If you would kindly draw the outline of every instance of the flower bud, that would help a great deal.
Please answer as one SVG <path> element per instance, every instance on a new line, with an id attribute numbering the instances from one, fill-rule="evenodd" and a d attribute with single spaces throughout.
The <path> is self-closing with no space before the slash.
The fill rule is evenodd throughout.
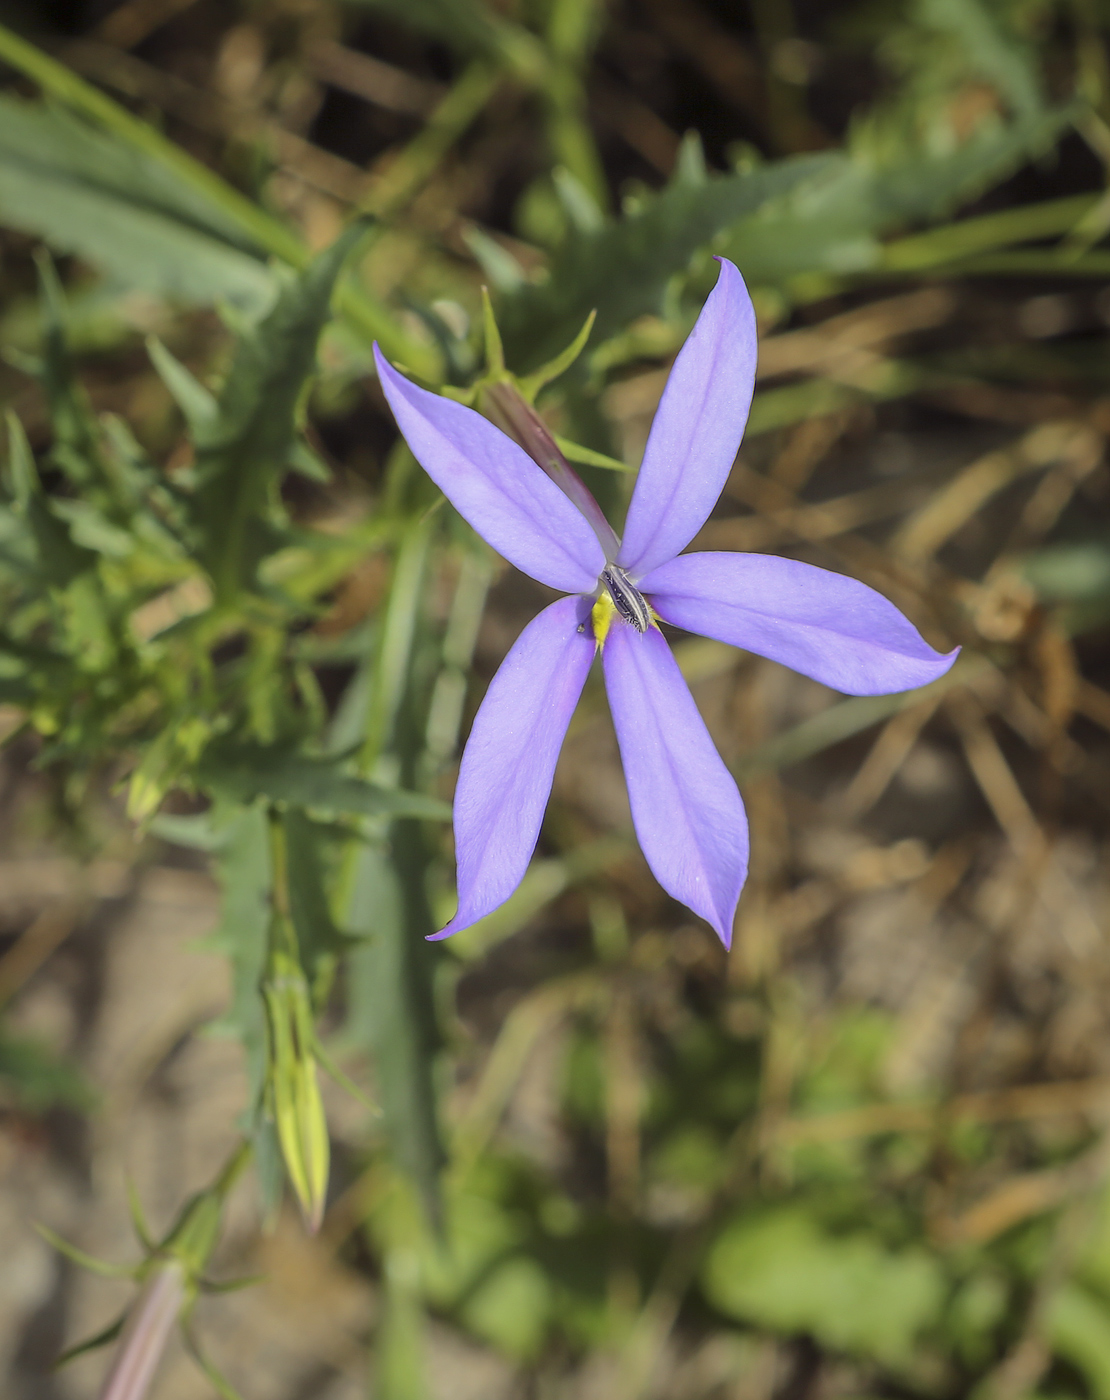
<path id="1" fill-rule="evenodd" d="M 263 988 L 269 1031 L 268 1097 L 288 1175 L 310 1231 L 317 1231 L 323 1216 L 329 1172 L 329 1137 L 319 1088 L 313 1049 L 315 1038 L 309 989 L 300 969 L 287 954 L 277 950 L 271 958 L 271 977 Z"/>

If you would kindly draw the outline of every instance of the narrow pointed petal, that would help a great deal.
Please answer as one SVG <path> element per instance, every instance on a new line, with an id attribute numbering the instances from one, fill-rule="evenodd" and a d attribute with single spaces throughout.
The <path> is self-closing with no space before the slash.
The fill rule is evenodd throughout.
<path id="1" fill-rule="evenodd" d="M 727 947 L 730 943 L 735 910 L 747 872 L 748 830 L 743 804 L 735 783 L 718 754 L 667 643 L 655 626 L 642 634 L 626 623 L 613 621 L 603 648 L 604 675 L 626 778 L 635 828 L 643 852 L 662 888 L 709 922 Z"/>
<path id="2" fill-rule="evenodd" d="M 753 393 L 757 354 L 756 322 L 751 302 L 741 275 L 732 263 L 721 258 L 719 279 L 674 364 L 655 417 L 628 512 L 618 564 L 635 574 L 645 573 L 675 555 L 688 544 L 709 515 L 724 486 L 741 441 Z"/>
<path id="3" fill-rule="evenodd" d="M 560 749 L 596 650 L 589 624 L 590 599 L 562 598 L 539 614 L 521 634 L 494 677 L 478 711 L 462 757 L 454 804 L 459 908 L 453 919 L 435 938 L 445 938 L 469 926 L 504 902 L 522 880 L 536 845 Z"/>
<path id="4" fill-rule="evenodd" d="M 951 667 L 959 649 L 943 655 L 928 645 L 908 619 L 885 597 L 859 581 L 799 561 L 759 554 L 707 552 L 680 556 L 656 568 L 638 584 L 662 619 L 679 627 L 732 644 L 784 664 L 839 691 L 854 695 L 876 695 L 916 688 L 937 679 Z"/>
<path id="5" fill-rule="evenodd" d="M 382 387 L 402 434 L 419 462 L 459 512 L 487 542 L 511 563 L 543 584 L 569 592 L 590 592 L 607 561 L 592 527 L 559 488 L 519 446 L 474 410 L 413 385 L 391 367 L 375 345 L 375 357 Z"/>

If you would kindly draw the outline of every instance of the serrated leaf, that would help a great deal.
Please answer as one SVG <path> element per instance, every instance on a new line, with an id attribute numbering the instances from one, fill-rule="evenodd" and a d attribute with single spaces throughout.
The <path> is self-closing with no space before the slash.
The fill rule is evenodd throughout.
<path id="1" fill-rule="evenodd" d="M 133 533 L 113 523 L 88 500 L 57 499 L 51 501 L 50 508 L 54 515 L 67 523 L 72 541 L 83 549 L 115 559 L 127 558 L 136 548 L 136 540 Z"/>
<path id="2" fill-rule="evenodd" d="M 961 144 L 951 142 L 937 153 L 924 142 L 907 140 L 877 153 L 861 135 L 852 150 L 794 157 L 730 176 L 705 177 L 688 158 L 665 190 L 642 198 L 622 216 L 593 231 L 572 231 L 555 254 L 549 279 L 502 297 L 497 313 L 511 369 L 523 371 L 553 356 L 574 334 L 591 308 L 598 310 L 594 344 L 622 330 L 638 316 L 659 311 L 668 279 L 686 270 L 698 249 L 710 248 L 733 259 L 752 285 L 811 274 L 836 275 L 867 270 L 879 264 L 879 237 L 905 224 L 945 214 L 1050 145 L 1071 117 L 1070 108 L 1034 113 L 1010 124 L 991 123 Z"/>
<path id="3" fill-rule="evenodd" d="M 686 268 L 695 252 L 716 234 L 772 198 L 832 167 L 843 157 L 823 154 L 775 163 L 744 174 L 705 180 L 687 175 L 677 178 L 657 195 L 648 196 L 635 211 L 590 233 L 570 233 L 555 255 L 549 280 L 541 285 L 529 285 L 499 301 L 498 319 L 511 369 L 522 373 L 555 358 L 574 338 L 591 311 L 596 310 L 595 340 L 604 340 L 641 315 L 657 311 L 667 279 Z"/>
<path id="4" fill-rule="evenodd" d="M 197 450 L 195 514 L 203 539 L 203 555 L 215 582 L 218 597 L 225 601 L 252 581 L 265 545 L 256 532 L 271 490 L 285 469 L 296 443 L 298 406 L 316 366 L 317 341 L 328 318 L 333 287 L 345 260 L 366 234 L 366 224 L 354 223 L 302 275 L 283 275 L 281 292 L 272 311 L 259 326 L 243 330 L 228 377 L 219 398 L 219 418 Z"/>
<path id="5" fill-rule="evenodd" d="M 304 809 L 369 816 L 406 816 L 445 821 L 450 816 L 449 805 L 423 794 L 380 787 L 343 772 L 343 759 L 311 757 L 281 746 L 222 743 L 210 749 L 202 761 L 199 772 L 200 782 L 211 790 L 245 803 L 260 797 Z"/>
<path id="6" fill-rule="evenodd" d="M 274 283 L 263 251 L 244 237 L 241 227 L 219 207 L 161 163 L 106 132 L 99 131 L 60 108 L 0 97 L 0 221 L 40 236 L 61 251 L 76 253 L 112 274 L 120 283 L 183 301 L 206 303 L 227 300 L 257 314 L 273 301 Z"/>
<path id="7" fill-rule="evenodd" d="M 776 282 L 808 274 L 838 275 L 871 270 L 881 263 L 880 238 L 893 230 L 946 215 L 961 202 L 971 199 L 1050 145 L 1070 118 L 1066 109 L 1038 112 L 1013 123 L 990 122 L 960 144 L 948 143 L 938 151 L 919 140 L 875 149 L 865 134 L 858 135 L 849 152 L 834 159 L 825 169 L 738 223 L 716 247 L 739 265 L 750 283 Z"/>

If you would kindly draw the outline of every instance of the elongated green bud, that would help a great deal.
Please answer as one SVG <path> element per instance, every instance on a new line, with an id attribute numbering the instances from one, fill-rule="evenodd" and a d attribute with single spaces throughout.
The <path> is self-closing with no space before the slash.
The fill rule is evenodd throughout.
<path id="1" fill-rule="evenodd" d="M 286 955 L 278 951 L 271 959 L 271 977 L 263 988 L 267 1012 L 269 1036 L 268 1094 L 288 1175 L 309 1229 L 315 1233 L 321 1223 L 326 1197 L 330 1160 L 329 1138 L 317 1076 L 316 1060 L 313 1050 L 315 1036 L 309 990 L 301 969 Z"/>

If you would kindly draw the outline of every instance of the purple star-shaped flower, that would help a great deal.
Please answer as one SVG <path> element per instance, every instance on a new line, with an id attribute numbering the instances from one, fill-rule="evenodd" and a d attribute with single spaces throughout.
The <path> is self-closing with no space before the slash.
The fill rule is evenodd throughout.
<path id="1" fill-rule="evenodd" d="M 573 594 L 550 605 L 523 630 L 489 686 L 462 756 L 454 806 L 459 902 L 456 915 L 436 939 L 461 931 L 503 903 L 522 880 L 536 844 L 565 734 L 595 653 L 600 651 L 637 837 L 661 887 L 709 922 L 727 946 L 747 867 L 747 821 L 737 786 L 718 754 L 656 619 L 769 657 L 842 692 L 867 696 L 919 687 L 945 673 L 957 655 L 936 653 L 892 604 L 865 584 L 801 562 L 763 555 L 715 552 L 680 555 L 707 518 L 727 479 L 743 434 L 753 390 L 757 355 L 755 318 L 742 276 L 722 258 L 720 277 L 674 364 L 654 420 L 620 541 L 582 484 L 575 479 L 575 502 L 512 440 L 472 409 L 410 384 L 375 350 L 382 387 L 404 437 L 420 463 L 464 518 L 506 559 L 539 582 Z"/>

